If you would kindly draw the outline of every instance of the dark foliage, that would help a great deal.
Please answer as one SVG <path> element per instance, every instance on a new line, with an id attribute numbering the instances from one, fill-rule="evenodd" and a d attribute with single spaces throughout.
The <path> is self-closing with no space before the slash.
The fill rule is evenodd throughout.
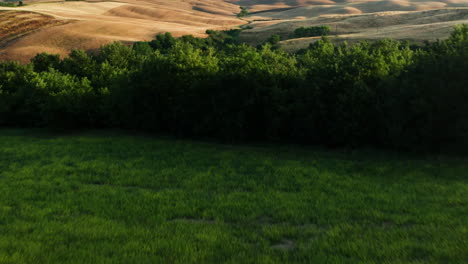
<path id="1" fill-rule="evenodd" d="M 0 7 L 14 7 L 17 6 L 13 3 L 9 2 L 0 2 Z"/>
<path id="2" fill-rule="evenodd" d="M 321 36 L 325 36 L 329 34 L 331 30 L 331 29 L 328 25 L 324 25 L 322 26 L 302 27 L 295 29 L 295 30 L 291 37 L 293 38 L 312 37 Z"/>
<path id="3" fill-rule="evenodd" d="M 274 47 L 279 39 L 276 35 L 258 49 L 238 42 L 238 29 L 224 32 L 207 31 L 209 37 L 204 39 L 187 36 L 175 39 L 169 33 L 158 35 L 152 42 L 139 42 L 130 47 L 117 43 L 103 46 L 97 55 L 90 55 L 82 51 L 74 51 L 62 61 L 57 55 L 38 54 L 28 66 L 10 62 L 0 63 L 0 125 L 41 126 L 68 128 L 95 127 L 116 127 L 168 133 L 189 137 L 212 137 L 225 140 L 267 140 L 342 146 L 372 146 L 389 148 L 445 151 L 452 147 L 466 152 L 468 140 L 468 26 L 458 26 L 449 38 L 418 48 L 397 41 L 387 40 L 337 46 L 324 37 L 299 54 L 288 54 Z"/>
<path id="4" fill-rule="evenodd" d="M 240 11 L 241 10 L 237 15 L 237 17 L 241 18 L 242 17 L 248 16 L 249 14 L 248 9 L 247 11 L 246 7 L 240 7 Z"/>

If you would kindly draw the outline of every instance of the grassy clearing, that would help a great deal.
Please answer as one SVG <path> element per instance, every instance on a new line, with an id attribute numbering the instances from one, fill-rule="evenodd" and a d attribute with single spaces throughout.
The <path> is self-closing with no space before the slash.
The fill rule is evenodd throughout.
<path id="1" fill-rule="evenodd" d="M 83 132 L 71 135 L 58 135 L 42 131 L 20 130 L 0 130 L 0 263 L 287 263 L 468 263 L 468 161 L 462 158 L 420 157 L 399 157 L 395 154 L 372 152 L 334 152 L 314 150 L 291 146 L 233 146 L 137 136 L 113 132 Z"/>

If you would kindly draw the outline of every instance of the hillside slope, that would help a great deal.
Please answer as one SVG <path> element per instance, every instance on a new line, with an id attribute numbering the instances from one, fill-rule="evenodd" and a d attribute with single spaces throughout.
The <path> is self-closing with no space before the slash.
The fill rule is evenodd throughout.
<path id="1" fill-rule="evenodd" d="M 206 29 L 225 29 L 246 23 L 235 16 L 239 8 L 233 4 L 218 0 L 197 0 L 193 1 L 181 0 L 174 1 L 156 0 L 126 0 L 121 2 L 81 1 L 66 2 L 62 1 L 54 2 L 46 2 L 36 1 L 23 7 L 13 8 L 0 8 L 0 12 L 8 12 L 8 16 L 0 15 L 0 44 L 3 40 L 3 46 L 0 46 L 0 59 L 10 59 L 26 61 L 37 53 L 43 51 L 65 55 L 72 49 L 95 49 L 103 44 L 115 41 L 134 42 L 132 41 L 150 40 L 158 33 L 171 32 L 176 36 L 191 34 L 197 36 L 203 36 Z M 17 31 L 11 28 L 23 28 L 21 20 L 26 15 L 36 17 L 43 16 L 54 22 L 56 26 L 50 27 L 37 23 L 28 29 L 28 34 L 19 35 Z M 5 39 L 14 40 L 6 43 Z"/>
<path id="2" fill-rule="evenodd" d="M 191 34 L 201 38 L 207 29 L 221 30 L 248 24 L 252 28 L 244 31 L 241 36 L 243 40 L 252 44 L 258 44 L 264 41 L 272 34 L 279 34 L 286 38 L 297 28 L 303 26 L 328 25 L 332 27 L 332 38 L 337 41 L 354 41 L 366 39 L 393 38 L 420 42 L 426 40 L 442 39 L 446 37 L 455 24 L 468 23 L 468 0 L 293 0 L 145 0 L 99 1 L 25 0 L 26 6 L 20 7 L 0 7 L 0 60 L 17 60 L 25 62 L 39 52 L 57 53 L 64 56 L 74 49 L 94 50 L 107 43 L 114 41 L 132 42 L 136 41 L 151 40 L 157 33 L 170 32 L 177 36 Z M 294 50 L 305 47 L 318 38 L 305 38 L 282 41 L 283 47 L 288 50 Z M 250 11 L 250 15 L 241 19 L 236 17 L 240 6 L 244 6 Z"/>
<path id="3" fill-rule="evenodd" d="M 351 42 L 363 40 L 371 40 L 376 39 L 391 38 L 413 42 L 422 42 L 427 40 L 432 41 L 446 38 L 457 24 L 468 24 L 468 8 L 446 8 L 424 11 L 391 11 L 362 14 L 334 15 L 323 15 L 311 18 L 303 19 L 276 20 L 268 21 L 254 21 L 251 25 L 255 28 L 244 31 L 242 36 L 244 40 L 253 44 L 259 44 L 273 34 L 279 34 L 285 39 L 298 27 L 305 27 L 321 25 L 329 25 L 331 28 L 330 38 L 338 42 L 346 41 Z M 309 38 L 291 39 L 282 42 L 283 47 L 287 50 L 295 50 L 306 47 L 312 42 L 316 41 L 320 37 L 313 37 Z"/>

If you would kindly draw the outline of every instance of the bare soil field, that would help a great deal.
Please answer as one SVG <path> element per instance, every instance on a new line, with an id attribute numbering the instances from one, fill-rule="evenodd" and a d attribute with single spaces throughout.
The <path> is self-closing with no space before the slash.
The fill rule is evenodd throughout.
<path id="1" fill-rule="evenodd" d="M 73 49 L 93 50 L 113 41 L 133 42 L 153 39 L 157 33 L 171 32 L 175 36 L 190 34 L 203 38 L 207 29 L 221 30 L 248 25 L 252 27 L 241 34 L 243 40 L 253 44 L 261 43 L 272 34 L 279 34 L 285 38 L 297 28 L 303 26 L 328 25 L 332 27 L 332 33 L 330 37 L 336 41 L 354 41 L 366 39 L 392 38 L 415 41 L 442 39 L 446 37 L 455 24 L 468 23 L 468 0 L 294 0 L 140 0 L 100 1 L 24 0 L 24 7 L 0 7 L 0 60 L 10 59 L 25 62 L 39 52 L 57 53 L 65 56 Z M 288 50 L 294 50 L 305 47 L 318 38 L 302 38 L 282 41 L 283 47 Z M 249 9 L 250 15 L 241 19 L 236 17 L 240 5 Z"/>

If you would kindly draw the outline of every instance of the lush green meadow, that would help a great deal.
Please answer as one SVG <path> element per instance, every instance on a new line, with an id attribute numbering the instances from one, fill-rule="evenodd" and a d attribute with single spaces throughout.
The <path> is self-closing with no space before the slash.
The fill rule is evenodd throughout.
<path id="1" fill-rule="evenodd" d="M 237 146 L 105 131 L 57 133 L 40 130 L 23 130 L 1 129 L 0 134 L 0 263 L 383 263 L 468 263 L 468 163 L 466 158 L 426 156 L 368 151 L 321 150 L 298 146 L 245 145 Z"/>

